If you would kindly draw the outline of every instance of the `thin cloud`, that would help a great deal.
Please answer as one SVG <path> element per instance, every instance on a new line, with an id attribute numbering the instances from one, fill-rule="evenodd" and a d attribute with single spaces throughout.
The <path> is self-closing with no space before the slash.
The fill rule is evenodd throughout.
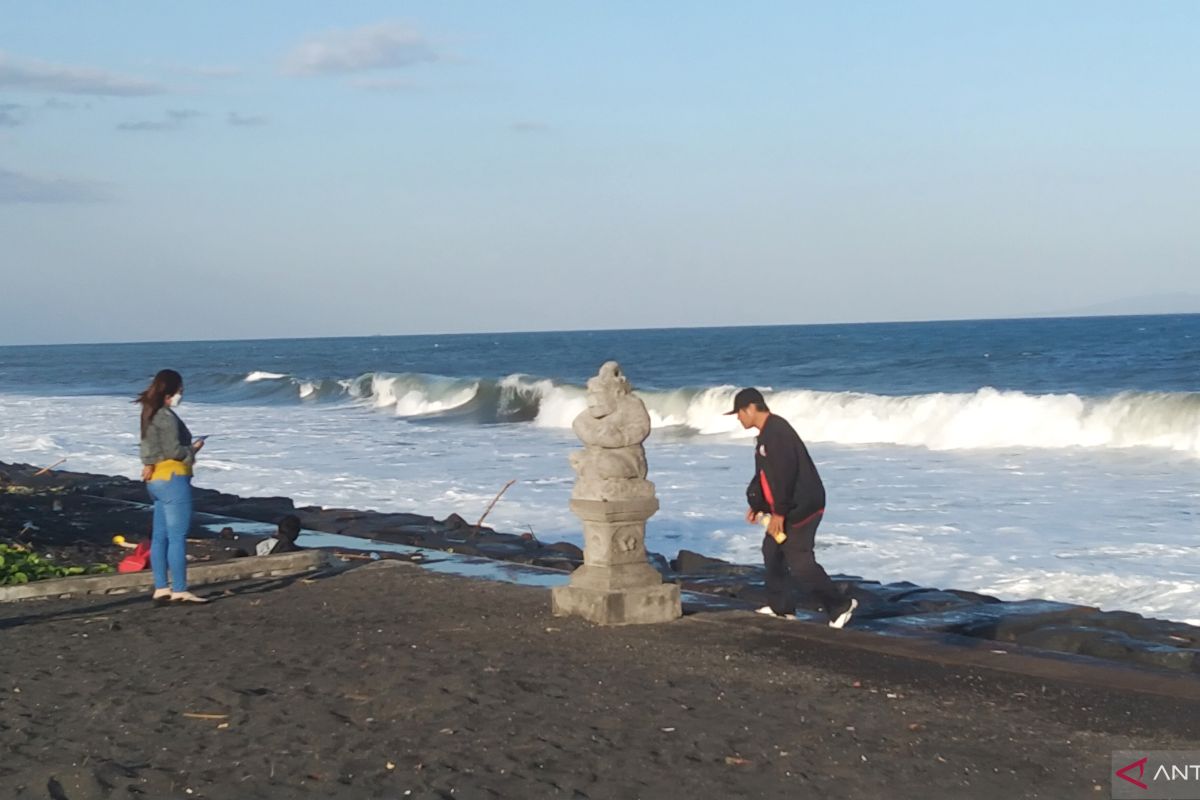
<path id="1" fill-rule="evenodd" d="M 165 86 L 151 81 L 88 67 L 75 67 L 32 60 L 17 60 L 0 51 L 0 88 L 22 91 L 109 96 L 141 96 L 161 94 L 167 91 Z"/>
<path id="2" fill-rule="evenodd" d="M 417 30 L 399 23 L 379 23 L 348 30 L 334 30 L 310 39 L 296 47 L 284 60 L 284 72 L 295 75 L 337 74 L 379 69 L 398 69 L 438 61 L 440 57 L 431 44 Z"/>
<path id="3" fill-rule="evenodd" d="M 54 178 L 48 179 L 24 174 L 0 168 L 0 204 L 41 204 L 101 202 L 110 199 L 110 193 L 105 185 L 92 182 Z"/>
<path id="4" fill-rule="evenodd" d="M 265 125 L 268 121 L 266 117 L 254 115 L 243 115 L 236 112 L 229 112 L 227 116 L 227 121 L 229 125 L 243 127 L 249 127 Z"/>
<path id="5" fill-rule="evenodd" d="M 417 91 L 419 87 L 415 82 L 402 78 L 355 78 L 349 81 L 351 86 L 375 92 L 406 92 Z"/>
<path id="6" fill-rule="evenodd" d="M 244 74 L 244 70 L 238 67 L 229 65 L 207 65 L 194 67 L 184 68 L 187 73 L 200 77 L 221 79 L 239 77 Z"/>
<path id="7" fill-rule="evenodd" d="M 180 129 L 188 120 L 203 115 L 199 111 L 187 109 L 169 110 L 165 113 L 165 118 L 161 120 L 145 120 L 121 123 L 116 126 L 116 130 L 127 131 L 171 131 Z"/>
<path id="8" fill-rule="evenodd" d="M 25 123 L 27 119 L 27 111 L 23 105 L 11 103 L 0 103 L 0 127 L 16 127 Z"/>
<path id="9" fill-rule="evenodd" d="M 73 102 L 61 100 L 57 98 L 49 98 L 44 101 L 43 106 L 48 109 L 61 110 L 73 110 L 78 108 L 82 108 L 86 109 L 91 107 L 90 104 Z"/>

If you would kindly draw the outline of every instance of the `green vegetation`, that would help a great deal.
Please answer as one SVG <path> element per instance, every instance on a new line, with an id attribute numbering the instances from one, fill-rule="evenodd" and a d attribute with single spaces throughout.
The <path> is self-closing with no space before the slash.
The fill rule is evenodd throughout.
<path id="1" fill-rule="evenodd" d="M 80 566 L 60 566 L 18 545 L 0 544 L 0 586 L 7 585 L 22 584 L 43 579 L 85 574 L 109 573 L 113 571 L 113 567 L 107 564 L 97 563 L 86 567 Z"/>

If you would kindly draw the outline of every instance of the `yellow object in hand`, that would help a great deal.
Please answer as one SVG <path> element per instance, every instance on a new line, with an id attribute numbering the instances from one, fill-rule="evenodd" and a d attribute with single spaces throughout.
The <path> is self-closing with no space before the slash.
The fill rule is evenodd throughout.
<path id="1" fill-rule="evenodd" d="M 769 531 L 769 527 L 771 519 L 771 515 L 766 513 L 760 513 L 758 520 L 760 524 L 764 527 L 764 531 Z M 781 546 L 787 538 L 787 534 L 782 530 L 777 534 L 772 535 L 772 538 Z"/>
<path id="2" fill-rule="evenodd" d="M 112 542 L 119 545 L 125 543 L 125 537 L 119 534 L 112 537 Z"/>

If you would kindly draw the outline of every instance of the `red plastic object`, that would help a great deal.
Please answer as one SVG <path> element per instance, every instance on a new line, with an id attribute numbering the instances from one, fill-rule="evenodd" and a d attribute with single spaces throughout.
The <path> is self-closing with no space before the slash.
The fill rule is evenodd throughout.
<path id="1" fill-rule="evenodd" d="M 150 552 L 150 542 L 146 540 L 139 543 L 132 553 L 131 553 L 120 561 L 117 569 L 119 573 L 128 573 L 141 571 L 147 568 L 149 562 Z"/>

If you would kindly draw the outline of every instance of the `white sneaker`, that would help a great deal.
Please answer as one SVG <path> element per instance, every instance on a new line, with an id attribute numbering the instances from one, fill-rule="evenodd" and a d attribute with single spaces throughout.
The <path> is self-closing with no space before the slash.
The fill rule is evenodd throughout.
<path id="1" fill-rule="evenodd" d="M 829 622 L 830 627 L 838 629 L 842 628 L 848 623 L 852 616 L 858 605 L 857 600 L 851 597 L 848 607 L 835 618 L 831 619 Z"/>

